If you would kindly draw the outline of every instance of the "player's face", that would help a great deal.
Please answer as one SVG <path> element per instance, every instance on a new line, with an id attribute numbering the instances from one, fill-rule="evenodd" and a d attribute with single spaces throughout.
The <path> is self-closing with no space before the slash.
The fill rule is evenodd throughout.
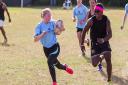
<path id="1" fill-rule="evenodd" d="M 82 2 L 82 0 L 77 0 L 77 4 L 81 4 Z"/>
<path id="2" fill-rule="evenodd" d="M 49 22 L 51 19 L 51 13 L 49 12 L 44 16 L 44 20 L 47 22 Z"/>
<path id="3" fill-rule="evenodd" d="M 90 0 L 89 2 L 90 6 L 92 6 L 94 8 L 96 4 L 95 0 Z"/>
<path id="4" fill-rule="evenodd" d="M 95 16 L 98 18 L 102 17 L 103 13 L 103 11 L 97 10 L 95 10 Z"/>

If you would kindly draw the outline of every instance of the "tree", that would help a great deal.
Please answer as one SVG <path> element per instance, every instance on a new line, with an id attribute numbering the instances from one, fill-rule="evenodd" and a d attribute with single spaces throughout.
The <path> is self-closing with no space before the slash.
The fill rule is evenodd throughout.
<path id="1" fill-rule="evenodd" d="M 125 6 L 126 3 L 128 3 L 128 0 L 120 0 L 120 4 L 121 6 Z"/>

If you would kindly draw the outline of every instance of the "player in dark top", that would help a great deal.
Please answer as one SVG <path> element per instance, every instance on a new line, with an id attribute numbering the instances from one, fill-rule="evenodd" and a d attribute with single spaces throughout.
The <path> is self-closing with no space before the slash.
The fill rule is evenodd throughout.
<path id="1" fill-rule="evenodd" d="M 89 4 L 90 6 L 89 10 L 87 14 L 87 19 L 85 20 L 87 20 L 93 16 L 95 12 L 95 9 L 94 9 L 96 5 L 97 1 L 98 0 L 89 0 Z M 101 71 L 102 71 L 102 66 L 101 62 L 102 64 L 102 60 L 98 65 L 98 69 L 96 70 Z"/>
<path id="2" fill-rule="evenodd" d="M 9 20 L 10 23 L 11 21 L 10 14 L 9 14 L 6 4 L 1 0 L 0 1 L 0 29 L 2 34 L 4 38 L 3 46 L 4 45 L 8 44 L 7 43 L 7 39 L 5 31 L 3 25 L 4 25 L 5 15 L 4 17 L 4 13 L 6 10 Z"/>
<path id="3" fill-rule="evenodd" d="M 95 15 L 90 18 L 87 22 L 87 24 L 84 29 L 82 33 L 82 37 L 81 48 L 83 50 L 85 50 L 84 41 L 86 32 L 90 29 L 90 33 L 91 45 L 91 54 L 92 64 L 95 68 L 99 63 L 101 61 L 105 58 L 107 66 L 108 82 L 112 81 L 111 80 L 112 67 L 111 58 L 111 49 L 109 43 L 110 38 L 111 40 L 112 34 L 111 27 L 109 19 L 108 20 L 107 16 L 103 15 L 103 11 L 104 11 L 103 5 L 99 3 L 99 5 L 98 3 L 95 7 Z"/>

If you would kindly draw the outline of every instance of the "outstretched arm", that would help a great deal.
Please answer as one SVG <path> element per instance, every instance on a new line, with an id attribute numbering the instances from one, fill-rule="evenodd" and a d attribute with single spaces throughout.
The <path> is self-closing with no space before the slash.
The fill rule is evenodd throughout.
<path id="1" fill-rule="evenodd" d="M 7 8 L 6 4 L 3 3 L 3 7 L 5 10 L 8 16 L 9 22 L 11 22 L 10 14 Z"/>
<path id="2" fill-rule="evenodd" d="M 127 17 L 127 14 L 125 13 L 122 26 L 121 27 L 122 30 L 124 27 L 125 22 Z"/>
<path id="3" fill-rule="evenodd" d="M 123 21 L 121 28 L 122 30 L 124 27 L 125 23 L 128 13 L 128 4 L 126 4 L 125 7 L 125 13 Z"/>
<path id="4" fill-rule="evenodd" d="M 76 22 L 76 17 L 74 15 L 72 19 L 73 19 L 73 22 Z"/>
<path id="5" fill-rule="evenodd" d="M 76 17 L 75 14 L 76 16 L 75 11 L 75 7 L 73 10 L 73 17 L 72 18 L 74 23 L 76 21 Z"/>
<path id="6" fill-rule="evenodd" d="M 81 49 L 84 50 L 85 50 L 84 42 L 86 34 L 86 33 L 92 25 L 92 22 L 91 17 L 87 22 L 87 23 L 83 31 L 82 32 L 82 36 L 81 45 Z"/>

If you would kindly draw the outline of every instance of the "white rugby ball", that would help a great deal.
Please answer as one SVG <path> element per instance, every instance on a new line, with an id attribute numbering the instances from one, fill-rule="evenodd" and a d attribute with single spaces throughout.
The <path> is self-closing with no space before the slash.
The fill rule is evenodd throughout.
<path id="1" fill-rule="evenodd" d="M 60 35 L 62 31 L 66 30 L 64 28 L 63 21 L 61 20 L 57 20 L 56 23 L 56 27 L 54 31 L 56 35 Z"/>
<path id="2" fill-rule="evenodd" d="M 61 20 L 57 20 L 56 24 L 56 28 L 62 28 L 63 24 L 63 21 Z"/>

